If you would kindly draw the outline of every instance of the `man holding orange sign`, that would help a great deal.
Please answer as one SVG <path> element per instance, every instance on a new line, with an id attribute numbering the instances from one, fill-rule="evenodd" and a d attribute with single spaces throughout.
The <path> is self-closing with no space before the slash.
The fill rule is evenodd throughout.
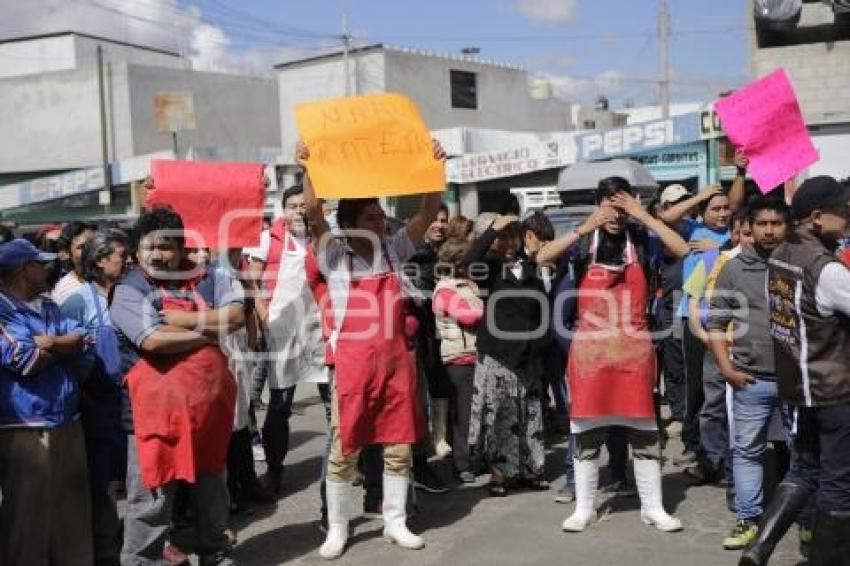
<path id="1" fill-rule="evenodd" d="M 385 539 L 404 548 L 417 549 L 424 547 L 423 539 L 407 530 L 406 505 L 413 444 L 422 436 L 424 423 L 417 400 L 417 374 L 414 359 L 406 346 L 404 305 L 411 287 L 400 272 L 401 264 L 415 252 L 415 246 L 439 212 L 444 185 L 443 164 L 445 153 L 436 141 L 423 156 L 421 146 L 407 155 L 374 153 L 381 135 L 404 136 L 425 128 L 410 102 L 395 94 L 320 103 L 295 110 L 306 144 L 298 147 L 298 159 L 309 169 L 304 181 L 309 226 L 312 232 L 318 264 L 326 278 L 334 325 L 330 340 L 336 362 L 332 397 L 331 450 L 327 470 L 328 534 L 319 554 L 328 560 L 342 555 L 348 538 L 349 509 L 359 450 L 370 443 L 384 445 L 383 509 Z M 417 214 L 397 234 L 386 236 L 386 216 L 376 196 L 417 192 L 428 191 Z M 336 216 L 344 237 L 337 239 L 330 234 L 317 193 L 323 196 L 342 196 Z M 345 137 L 370 150 L 340 158 Z"/>

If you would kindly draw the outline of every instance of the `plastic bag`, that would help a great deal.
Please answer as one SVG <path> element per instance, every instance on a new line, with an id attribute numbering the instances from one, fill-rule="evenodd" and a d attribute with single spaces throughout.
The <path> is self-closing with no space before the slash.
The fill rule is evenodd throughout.
<path id="1" fill-rule="evenodd" d="M 754 14 L 756 19 L 764 22 L 787 23 L 795 23 L 799 21 L 802 7 L 802 0 L 754 0 Z"/>

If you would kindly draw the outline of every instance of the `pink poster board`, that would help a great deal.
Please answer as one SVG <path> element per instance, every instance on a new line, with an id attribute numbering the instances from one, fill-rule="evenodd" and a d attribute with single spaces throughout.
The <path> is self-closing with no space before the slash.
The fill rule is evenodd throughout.
<path id="1" fill-rule="evenodd" d="M 790 179 L 819 159 L 817 151 L 813 145 L 801 113 L 794 90 L 784 69 L 780 69 L 715 102 L 715 108 L 725 132 L 736 148 L 741 149 L 749 159 L 748 171 L 762 192 L 766 193 Z"/>

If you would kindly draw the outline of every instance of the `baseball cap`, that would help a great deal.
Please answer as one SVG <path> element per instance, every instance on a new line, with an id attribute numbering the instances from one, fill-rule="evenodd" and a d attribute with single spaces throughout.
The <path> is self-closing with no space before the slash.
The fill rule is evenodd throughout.
<path id="1" fill-rule="evenodd" d="M 815 209 L 824 209 L 835 208 L 850 202 L 850 187 L 843 185 L 830 176 L 817 176 L 808 179 L 801 184 L 793 196 L 791 207 L 794 220 L 802 220 L 808 218 Z"/>
<path id="2" fill-rule="evenodd" d="M 681 184 L 671 184 L 662 191 L 660 198 L 660 204 L 662 205 L 673 204 L 691 196 L 690 192 Z"/>
<path id="3" fill-rule="evenodd" d="M 17 266 L 30 261 L 43 262 L 50 262 L 56 260 L 57 254 L 44 252 L 35 247 L 32 243 L 25 239 L 17 238 L 4 244 L 0 244 L 0 268 L 8 268 Z"/>

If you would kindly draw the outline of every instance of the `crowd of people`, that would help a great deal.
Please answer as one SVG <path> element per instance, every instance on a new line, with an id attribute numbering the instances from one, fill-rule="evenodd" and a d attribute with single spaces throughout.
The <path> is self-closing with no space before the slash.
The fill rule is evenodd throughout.
<path id="1" fill-rule="evenodd" d="M 406 526 L 411 489 L 443 494 L 451 489 L 432 468 L 434 458 L 451 460 L 457 482 L 469 485 L 488 475 L 487 494 L 500 498 L 521 490 L 552 491 L 555 502 L 575 504 L 560 528 L 578 534 L 596 521 L 603 445 L 608 453 L 609 492 L 640 497 L 640 520 L 666 533 L 688 528 L 663 507 L 662 454 L 666 439 L 681 436 L 684 452 L 668 457 L 698 484 L 725 484 L 734 529 L 718 545 L 741 552 L 739 564 L 764 565 L 791 526 L 798 522 L 800 550 L 814 566 L 850 564 L 850 252 L 845 249 L 850 213 L 850 185 L 825 176 L 808 179 L 788 197 L 783 188 L 763 196 L 745 190 L 746 157 L 737 154 L 738 174 L 729 189 L 714 185 L 693 195 L 682 185 L 668 185 L 646 207 L 624 177 L 599 179 L 595 210 L 571 231 L 558 235 L 544 211 L 519 216 L 519 210 L 451 218 L 439 192 L 426 194 L 417 213 L 404 223 L 389 222 L 378 199 L 341 199 L 333 211 L 317 197 L 310 179 L 310 152 L 299 145 L 304 181 L 282 192 L 282 215 L 263 230 L 258 248 L 211 250 L 187 247 L 182 217 L 166 206 L 144 210 L 129 232 L 75 221 L 25 239 L 0 232 L 0 564 L 108 565 L 185 564 L 194 553 L 202 564 L 234 564 L 230 514 L 275 500 L 283 491 L 295 389 L 315 383 L 326 414 L 327 438 L 316 502 L 325 539 L 318 552 L 325 560 L 340 557 L 349 543 L 349 522 L 360 499 L 364 516 L 384 519 L 384 539 L 406 549 L 421 549 L 427 542 Z M 559 421 L 568 424 L 566 459 L 561 469 L 545 469 L 546 438 Z M 780 484 L 767 499 L 764 466 L 775 465 Z M 258 477 L 254 460 L 266 461 L 266 473 Z M 551 489 L 547 478 L 563 476 L 565 482 Z M 122 518 L 115 501 L 127 498 Z M 446 158 L 437 143 L 433 158 Z"/>

